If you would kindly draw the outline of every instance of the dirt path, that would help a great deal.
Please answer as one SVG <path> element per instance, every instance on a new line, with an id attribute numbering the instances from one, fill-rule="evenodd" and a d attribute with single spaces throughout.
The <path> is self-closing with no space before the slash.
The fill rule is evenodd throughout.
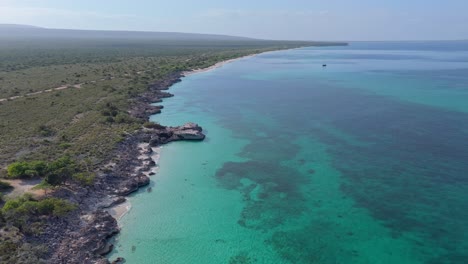
<path id="1" fill-rule="evenodd" d="M 36 95 L 48 92 L 58 91 L 63 90 L 70 88 L 77 88 L 77 89 L 81 88 L 84 83 L 80 83 L 82 84 L 69 85 L 65 85 L 58 87 L 45 90 L 31 93 L 21 96 L 15 96 L 7 98 L 0 98 L 0 102 L 7 101 L 15 100 L 16 99 L 25 97 L 30 96 Z"/>
<path id="2" fill-rule="evenodd" d="M 5 194 L 6 197 L 10 198 L 14 198 L 22 195 L 25 193 L 30 193 L 37 197 L 40 196 L 44 195 L 44 190 L 32 190 L 33 186 L 34 187 L 42 181 L 41 179 L 27 180 L 22 180 L 18 179 L 12 180 L 4 180 L 2 179 L 3 182 L 6 182 L 10 184 L 13 188 L 14 189 Z"/>

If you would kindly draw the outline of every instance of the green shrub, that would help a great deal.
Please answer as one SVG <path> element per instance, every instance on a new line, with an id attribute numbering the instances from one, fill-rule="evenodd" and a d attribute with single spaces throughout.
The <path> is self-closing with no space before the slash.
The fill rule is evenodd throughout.
<path id="1" fill-rule="evenodd" d="M 74 180 L 79 183 L 86 186 L 90 186 L 93 185 L 95 179 L 95 175 L 92 173 L 77 173 L 73 175 L 73 180 Z"/>
<path id="2" fill-rule="evenodd" d="M 43 161 L 21 162 L 17 162 L 10 164 L 7 168 L 8 178 L 22 178 L 40 176 L 44 176 L 43 185 L 49 188 L 63 183 L 72 179 L 84 185 L 91 185 L 94 181 L 94 174 L 90 173 L 82 173 L 83 169 L 82 166 L 78 166 L 69 156 L 65 156 L 47 164 Z M 7 183 L 0 182 L 0 190 L 9 186 Z M 65 145 L 69 143 L 61 143 Z"/>
<path id="3" fill-rule="evenodd" d="M 71 147 L 73 145 L 71 144 L 66 142 L 64 143 L 59 144 L 59 147 L 63 149 L 67 149 Z"/>
<path id="4" fill-rule="evenodd" d="M 40 125 L 38 129 L 39 132 L 41 136 L 47 137 L 52 136 L 55 134 L 55 133 L 52 128 L 49 127 L 45 125 Z"/>
<path id="5" fill-rule="evenodd" d="M 62 199 L 52 197 L 37 201 L 29 194 L 26 194 L 22 196 L 15 199 L 8 200 L 5 204 L 1 210 L 3 215 L 7 218 L 14 219 L 12 220 L 20 219 L 26 221 L 32 217 L 37 216 L 62 216 L 76 208 L 74 204 Z"/>
<path id="6" fill-rule="evenodd" d="M 27 193 L 22 196 L 14 199 L 12 199 L 6 202 L 2 209 L 2 213 L 5 214 L 5 212 L 8 212 L 14 209 L 15 209 L 19 208 L 22 204 L 28 201 L 32 200 L 32 195 Z"/>
<path id="7" fill-rule="evenodd" d="M 132 123 L 133 121 L 133 120 L 128 113 L 122 112 L 120 113 L 118 113 L 115 117 L 115 121 L 120 124 L 125 123 Z"/>
<path id="8" fill-rule="evenodd" d="M 7 168 L 8 177 L 11 178 L 29 178 L 39 176 L 44 176 L 46 172 L 47 168 L 47 164 L 45 162 L 41 161 L 34 161 L 30 162 L 15 162 L 9 165 Z"/>
<path id="9" fill-rule="evenodd" d="M 2 243 L 0 243 L 0 255 L 3 256 L 10 256 L 11 253 L 16 251 L 19 247 L 19 243 L 15 243 L 11 241 L 2 241 Z M 6 261 L 5 263 L 7 263 Z"/>
<path id="10" fill-rule="evenodd" d="M 114 123 L 115 121 L 113 117 L 109 116 L 104 120 L 109 123 Z"/>
<path id="11" fill-rule="evenodd" d="M 28 163 L 24 162 L 17 162 L 10 164 L 7 168 L 7 173 L 9 178 L 17 178 L 21 177 L 25 175 L 26 170 L 28 170 Z"/>
<path id="12" fill-rule="evenodd" d="M 37 210 L 40 215 L 47 215 L 62 216 L 76 208 L 76 206 L 65 200 L 57 198 L 47 198 L 43 200 L 36 202 L 36 206 Z"/>

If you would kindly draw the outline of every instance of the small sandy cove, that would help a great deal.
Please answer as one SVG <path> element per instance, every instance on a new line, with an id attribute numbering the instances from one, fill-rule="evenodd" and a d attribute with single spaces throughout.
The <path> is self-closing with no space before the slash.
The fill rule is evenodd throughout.
<path id="1" fill-rule="evenodd" d="M 259 55 L 257 54 L 250 54 L 252 55 L 248 55 L 237 58 L 232 59 L 219 62 L 209 67 L 205 68 L 188 71 L 183 72 L 183 76 L 187 76 L 199 73 L 206 72 L 219 68 L 225 65 L 230 63 L 241 59 L 253 57 Z"/>

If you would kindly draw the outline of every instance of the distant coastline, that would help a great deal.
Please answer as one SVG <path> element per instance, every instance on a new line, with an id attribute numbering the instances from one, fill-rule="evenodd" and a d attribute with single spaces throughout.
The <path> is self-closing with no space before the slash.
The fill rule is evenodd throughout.
<path id="1" fill-rule="evenodd" d="M 201 73 L 208 72 L 218 68 L 220 68 L 226 65 L 239 60 L 246 59 L 258 56 L 259 55 L 276 52 L 280 51 L 285 49 L 281 49 L 277 50 L 274 50 L 261 52 L 247 55 L 236 58 L 220 61 L 213 65 L 208 67 L 195 69 L 187 71 L 183 71 L 182 74 L 185 77 L 196 74 Z M 302 46 L 304 47 L 292 48 L 286 50 L 292 50 L 304 48 L 309 47 L 315 47 L 313 46 Z M 348 43 L 336 43 L 336 45 L 329 45 L 331 46 L 335 46 L 348 45 Z"/>
<path id="2" fill-rule="evenodd" d="M 195 69 L 188 71 L 183 71 L 182 74 L 185 77 L 196 74 L 206 72 L 222 67 L 227 64 L 234 62 L 238 60 L 254 57 L 260 54 L 264 54 L 262 53 L 256 53 L 258 54 L 253 54 L 247 55 L 237 58 L 221 61 L 211 66 L 204 68 Z"/>

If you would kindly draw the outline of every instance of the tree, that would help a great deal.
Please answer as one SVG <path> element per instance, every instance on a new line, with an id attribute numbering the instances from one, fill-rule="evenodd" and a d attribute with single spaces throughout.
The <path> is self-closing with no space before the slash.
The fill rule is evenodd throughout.
<path id="1" fill-rule="evenodd" d="M 43 190 L 45 195 L 47 195 L 47 191 L 54 188 L 55 187 L 51 185 L 44 180 L 42 180 L 41 183 L 40 183 L 32 188 L 34 190 Z"/>
<path id="2" fill-rule="evenodd" d="M 74 161 L 69 157 L 65 156 L 51 163 L 47 167 L 47 171 L 45 179 L 44 178 L 45 182 L 51 185 L 55 186 L 63 183 L 72 178 L 73 175 L 76 171 L 76 165 Z"/>

